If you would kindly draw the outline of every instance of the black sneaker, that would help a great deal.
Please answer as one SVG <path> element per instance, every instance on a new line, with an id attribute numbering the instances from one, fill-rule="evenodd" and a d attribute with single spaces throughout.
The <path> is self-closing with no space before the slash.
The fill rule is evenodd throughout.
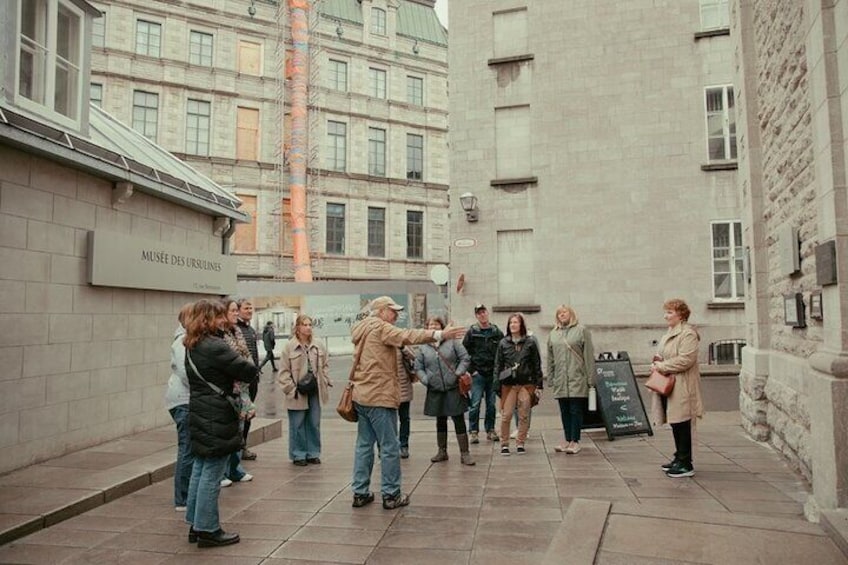
<path id="1" fill-rule="evenodd" d="M 525 447 L 522 445 L 520 445 L 516 447 L 516 452 L 518 455 L 522 455 L 526 453 Z"/>
<path id="2" fill-rule="evenodd" d="M 409 505 L 410 501 L 409 495 L 401 493 L 399 493 L 393 496 L 383 496 L 382 504 L 384 509 L 394 509 Z"/>
<path id="3" fill-rule="evenodd" d="M 209 532 L 197 531 L 197 545 L 199 548 L 210 547 L 217 547 L 230 545 L 239 543 L 240 537 L 238 533 L 230 533 L 224 532 L 221 528 L 215 532 Z"/>
<path id="4" fill-rule="evenodd" d="M 352 503 L 352 507 L 357 508 L 362 507 L 371 503 L 376 499 L 373 493 L 369 492 L 369 493 L 362 495 L 358 494 L 354 494 L 353 502 Z"/>
<path id="5" fill-rule="evenodd" d="M 682 463 L 678 461 L 674 464 L 672 466 L 666 473 L 667 477 L 675 478 L 692 477 L 695 473 L 693 466 L 690 464 Z"/>
<path id="6" fill-rule="evenodd" d="M 661 465 L 661 469 L 664 471 L 667 471 L 672 468 L 674 464 L 676 461 L 676 459 L 672 459 L 672 460 L 666 463 Z"/>
<path id="7" fill-rule="evenodd" d="M 509 446 L 502 446 L 500 452 L 502 456 L 509 456 L 510 454 L 510 450 Z"/>

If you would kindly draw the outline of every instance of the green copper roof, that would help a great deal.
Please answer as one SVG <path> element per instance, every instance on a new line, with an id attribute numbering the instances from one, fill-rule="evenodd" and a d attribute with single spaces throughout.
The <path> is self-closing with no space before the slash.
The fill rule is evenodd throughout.
<path id="1" fill-rule="evenodd" d="M 433 8 L 414 2 L 401 0 L 399 4 L 397 27 L 397 34 L 447 47 L 447 32 L 440 22 Z M 322 13 L 325 17 L 361 25 L 363 24 L 362 11 L 362 4 L 357 0 L 322 0 Z"/>

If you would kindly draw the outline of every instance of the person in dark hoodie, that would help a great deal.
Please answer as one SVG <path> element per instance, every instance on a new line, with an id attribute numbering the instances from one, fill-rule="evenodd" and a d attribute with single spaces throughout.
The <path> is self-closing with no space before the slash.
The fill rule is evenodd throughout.
<path id="1" fill-rule="evenodd" d="M 239 428 L 239 415 L 233 391 L 234 381 L 250 383 L 257 379 L 256 365 L 240 355 L 223 340 L 221 328 L 226 322 L 226 309 L 222 302 L 203 299 L 196 303 L 187 319 L 186 334 L 183 342 L 186 349 L 186 372 L 190 385 L 189 420 L 192 452 L 195 458 L 188 494 L 186 520 L 190 525 L 188 540 L 197 543 L 199 547 L 211 547 L 228 545 L 239 542 L 239 534 L 225 532 L 220 525 L 218 506 L 221 480 L 230 455 L 241 448 L 242 440 Z"/>
<path id="2" fill-rule="evenodd" d="M 352 328 L 352 340 L 360 358 L 352 374 L 353 400 L 358 416 L 357 440 L 355 450 L 352 486 L 354 507 L 362 507 L 374 501 L 374 495 L 369 489 L 374 460 L 374 442 L 380 451 L 382 504 L 385 510 L 409 505 L 409 495 L 401 493 L 401 474 L 398 431 L 398 409 L 400 402 L 400 387 L 398 379 L 398 348 L 408 345 L 427 343 L 462 337 L 466 328 L 450 327 L 440 331 L 403 329 L 394 326 L 403 307 L 386 295 L 373 300 L 369 305 L 370 315 L 359 322 Z"/>

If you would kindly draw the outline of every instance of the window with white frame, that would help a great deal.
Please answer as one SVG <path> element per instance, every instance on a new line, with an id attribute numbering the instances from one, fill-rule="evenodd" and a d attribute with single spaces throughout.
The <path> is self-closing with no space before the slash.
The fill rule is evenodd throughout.
<path id="1" fill-rule="evenodd" d="M 419 259 L 423 258 L 423 237 L 424 233 L 423 212 L 419 211 L 407 210 L 407 258 L 414 259 Z"/>
<path id="2" fill-rule="evenodd" d="M 407 134 L 406 150 L 407 154 L 407 164 L 406 177 L 410 180 L 423 180 L 424 153 L 424 140 L 423 136 L 414 134 Z"/>
<path id="3" fill-rule="evenodd" d="M 744 249 L 742 239 L 742 226 L 740 221 L 720 221 L 711 223 L 712 239 L 712 256 L 713 290 L 714 298 L 724 300 L 741 300 L 745 296 L 744 273 Z"/>
<path id="4" fill-rule="evenodd" d="M 345 253 L 345 204 L 327 203 L 326 208 L 326 252 L 329 254 L 336 254 L 340 255 Z"/>
<path id="5" fill-rule="evenodd" d="M 735 107 L 733 86 L 726 85 L 706 88 L 705 95 L 708 143 L 708 157 L 710 161 L 733 160 L 737 159 Z"/>
<path id="6" fill-rule="evenodd" d="M 186 127 L 186 153 L 195 155 L 208 156 L 209 152 L 211 103 L 207 101 L 188 99 L 187 104 Z"/>
<path id="7" fill-rule="evenodd" d="M 369 68 L 370 95 L 376 98 L 385 99 L 387 95 L 386 82 L 386 76 L 387 74 L 385 70 L 374 68 Z"/>
<path id="8" fill-rule="evenodd" d="M 327 169 L 335 171 L 346 171 L 346 122 L 328 121 L 328 142 Z"/>
<path id="9" fill-rule="evenodd" d="M 37 110 L 46 110 L 77 122 L 80 116 L 82 93 L 83 13 L 73 4 L 64 0 L 20 0 L 21 13 L 18 43 L 17 93 L 22 106 L 29 106 Z"/>
<path id="10" fill-rule="evenodd" d="M 410 104 L 421 106 L 423 105 L 423 78 L 412 76 L 407 76 L 407 102 Z"/>
<path id="11" fill-rule="evenodd" d="M 190 34 L 189 63 L 202 66 L 212 66 L 213 56 L 213 35 L 211 34 L 192 30 Z"/>
<path id="12" fill-rule="evenodd" d="M 385 257 L 385 208 L 372 207 L 368 207 L 368 223 L 367 228 L 368 248 L 367 252 L 369 257 Z"/>
<path id="13" fill-rule="evenodd" d="M 724 29 L 729 28 L 729 0 L 700 0 L 700 9 L 701 29 L 705 30 Z"/>
<path id="14" fill-rule="evenodd" d="M 92 47 L 105 47 L 105 38 L 106 34 L 105 30 L 106 26 L 106 12 L 101 11 L 101 16 L 93 19 L 92 34 Z"/>
<path id="15" fill-rule="evenodd" d="M 370 30 L 372 34 L 386 36 L 386 13 L 383 9 L 372 7 L 371 12 L 371 17 Z"/>
<path id="16" fill-rule="evenodd" d="M 161 24 L 140 19 L 136 21 L 136 53 L 153 57 L 160 57 L 161 51 Z"/>
<path id="17" fill-rule="evenodd" d="M 102 108 L 103 92 L 103 85 L 99 83 L 93 83 L 93 81 L 90 85 L 90 102 Z"/>
<path id="18" fill-rule="evenodd" d="M 347 81 L 347 72 L 348 66 L 346 62 L 332 59 L 329 60 L 329 88 L 343 92 L 348 90 Z"/>
<path id="19" fill-rule="evenodd" d="M 133 92 L 133 106 L 132 123 L 134 129 L 152 141 L 156 141 L 158 125 L 158 102 L 159 98 L 158 94 L 137 90 Z"/>
<path id="20" fill-rule="evenodd" d="M 369 128 L 368 153 L 369 157 L 368 162 L 368 167 L 369 175 L 378 176 L 386 176 L 386 130 L 378 128 Z"/>

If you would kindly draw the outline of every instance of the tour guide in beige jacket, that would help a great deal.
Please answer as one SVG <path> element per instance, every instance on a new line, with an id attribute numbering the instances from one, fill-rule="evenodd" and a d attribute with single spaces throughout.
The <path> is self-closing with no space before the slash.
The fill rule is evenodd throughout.
<path id="1" fill-rule="evenodd" d="M 399 450 L 397 409 L 400 403 L 400 389 L 397 376 L 398 366 L 397 350 L 401 346 L 434 342 L 443 339 L 460 339 L 466 330 L 461 327 L 450 327 L 440 331 L 399 329 L 393 325 L 403 307 L 386 295 L 373 300 L 369 305 L 370 315 L 355 325 L 352 330 L 352 340 L 360 354 L 360 358 L 351 378 L 353 385 L 353 399 L 359 417 L 352 486 L 354 496 L 353 507 L 361 507 L 373 501 L 375 496 L 370 492 L 370 480 L 374 459 L 374 442 L 378 445 L 381 463 L 381 490 L 384 508 L 391 509 L 407 505 L 410 497 L 401 493 L 401 476 Z"/>

